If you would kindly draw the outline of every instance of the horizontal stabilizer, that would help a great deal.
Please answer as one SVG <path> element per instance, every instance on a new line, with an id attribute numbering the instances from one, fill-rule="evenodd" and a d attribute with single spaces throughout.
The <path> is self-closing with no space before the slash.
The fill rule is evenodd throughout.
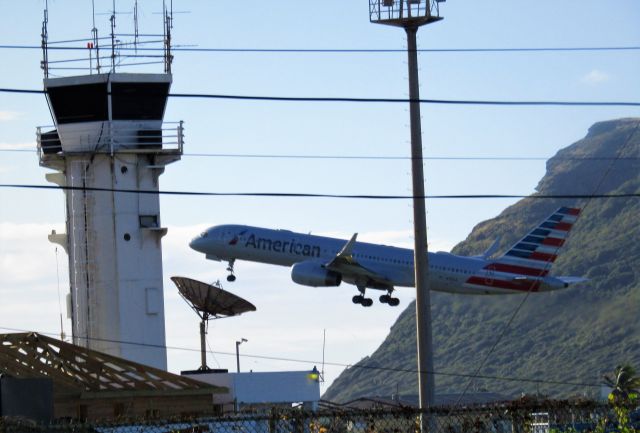
<path id="1" fill-rule="evenodd" d="M 571 276 L 557 276 L 554 278 L 556 278 L 560 280 L 564 283 L 569 285 L 584 282 L 590 280 L 587 278 Z"/>

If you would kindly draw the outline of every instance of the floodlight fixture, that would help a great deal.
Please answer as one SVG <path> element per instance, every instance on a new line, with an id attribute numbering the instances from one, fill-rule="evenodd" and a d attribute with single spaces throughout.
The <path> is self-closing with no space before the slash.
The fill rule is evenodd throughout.
<path id="1" fill-rule="evenodd" d="M 369 5 L 370 21 L 374 23 L 383 24 L 406 28 L 408 26 L 418 27 L 427 24 L 441 20 L 439 9 L 441 1 L 433 0 L 369 0 Z"/>

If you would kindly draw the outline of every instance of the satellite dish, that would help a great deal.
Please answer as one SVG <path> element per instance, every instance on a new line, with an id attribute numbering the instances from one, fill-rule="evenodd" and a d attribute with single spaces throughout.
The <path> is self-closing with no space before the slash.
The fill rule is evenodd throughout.
<path id="1" fill-rule="evenodd" d="M 201 319 L 200 327 L 201 345 L 201 365 L 199 369 L 203 371 L 209 370 L 206 364 L 206 348 L 205 338 L 207 326 L 209 320 L 236 316 L 251 311 L 256 311 L 256 307 L 248 301 L 222 289 L 219 282 L 213 284 L 209 284 L 185 277 L 173 276 L 171 279 L 177 287 L 181 296 L 191 307 Z"/>

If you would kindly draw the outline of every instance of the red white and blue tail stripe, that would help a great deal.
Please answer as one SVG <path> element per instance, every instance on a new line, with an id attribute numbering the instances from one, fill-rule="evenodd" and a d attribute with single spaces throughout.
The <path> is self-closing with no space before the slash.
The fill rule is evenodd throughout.
<path id="1" fill-rule="evenodd" d="M 557 288 L 553 286 L 565 286 L 564 282 L 548 275 L 561 247 L 565 244 L 569 233 L 580 213 L 580 209 L 565 207 L 561 207 L 514 245 L 501 257 L 488 263 L 483 269 L 480 275 L 475 275 L 467 280 L 467 284 L 495 289 L 511 290 L 520 292 L 550 290 Z"/>
<path id="2" fill-rule="evenodd" d="M 513 266 L 520 268 L 518 273 L 535 276 L 542 276 L 547 275 L 558 254 L 559 249 L 564 245 L 572 227 L 580 213 L 580 209 L 561 207 L 544 221 L 508 250 L 495 264 L 500 265 Z"/>

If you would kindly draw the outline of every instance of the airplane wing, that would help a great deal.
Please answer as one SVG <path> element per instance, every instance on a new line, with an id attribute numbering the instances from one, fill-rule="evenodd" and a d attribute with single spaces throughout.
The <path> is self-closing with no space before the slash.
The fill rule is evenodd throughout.
<path id="1" fill-rule="evenodd" d="M 329 262 L 324 265 L 326 269 L 342 274 L 343 278 L 352 279 L 356 281 L 361 280 L 365 282 L 368 287 L 392 287 L 391 281 L 386 277 L 373 270 L 366 267 L 361 264 L 354 258 L 352 253 L 357 237 L 356 232 L 336 256 Z"/>

